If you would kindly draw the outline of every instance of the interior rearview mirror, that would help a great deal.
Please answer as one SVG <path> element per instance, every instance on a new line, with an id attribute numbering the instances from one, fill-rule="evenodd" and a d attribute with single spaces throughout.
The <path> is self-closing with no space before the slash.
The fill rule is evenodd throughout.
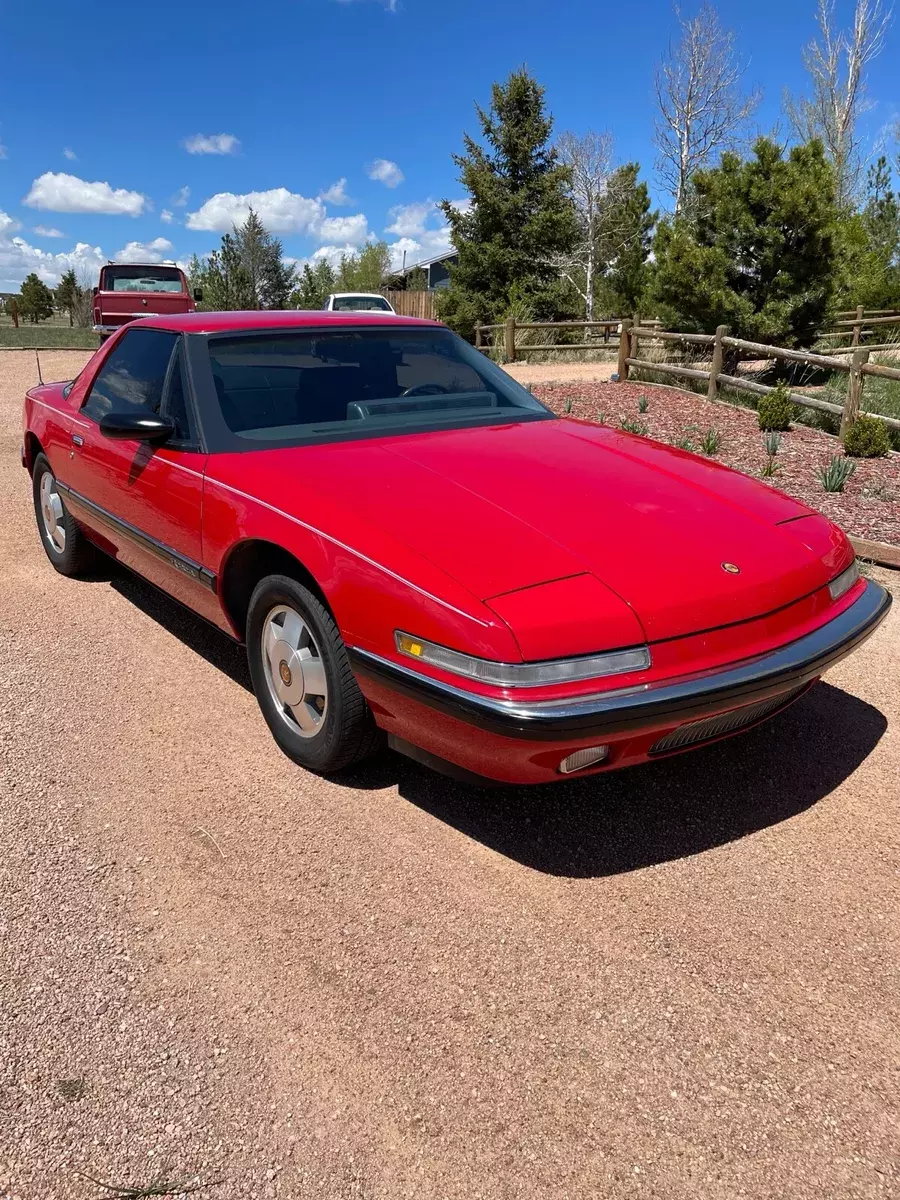
<path id="1" fill-rule="evenodd" d="M 140 440 L 155 443 L 162 443 L 172 436 L 175 430 L 174 422 L 169 418 L 137 410 L 129 413 L 111 412 L 100 418 L 99 427 L 101 434 L 111 439 L 124 440 Z"/>

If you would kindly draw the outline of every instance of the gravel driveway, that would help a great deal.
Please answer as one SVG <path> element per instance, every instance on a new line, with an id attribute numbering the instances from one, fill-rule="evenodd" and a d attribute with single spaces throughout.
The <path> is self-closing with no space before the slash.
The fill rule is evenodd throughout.
<path id="1" fill-rule="evenodd" d="M 199 1181 L 202 1198 L 485 1200 L 658 1197 L 663 1200 L 893 1197 L 900 1191 L 900 988 L 898 982 L 900 779 L 900 607 L 864 649 L 769 726 L 685 757 L 549 789 L 471 792 L 389 754 L 339 784 L 307 775 L 278 753 L 257 710 L 239 650 L 136 579 L 114 569 L 89 582 L 55 575 L 37 542 L 26 475 L 18 464 L 20 391 L 31 379 L 34 359 L 0 357 L 0 1198 L 81 1200 L 113 1194 L 85 1178 L 141 1188 Z"/>

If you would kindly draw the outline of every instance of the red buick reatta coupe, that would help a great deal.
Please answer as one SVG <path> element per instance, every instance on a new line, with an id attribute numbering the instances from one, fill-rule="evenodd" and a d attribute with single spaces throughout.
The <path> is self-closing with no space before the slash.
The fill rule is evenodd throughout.
<path id="1" fill-rule="evenodd" d="M 642 763 L 744 730 L 786 707 L 872 632 L 888 611 L 891 597 L 876 583 L 861 578 L 846 535 L 824 517 L 741 473 L 607 426 L 555 416 L 501 370 L 440 324 L 374 313 L 230 312 L 159 317 L 133 323 L 107 341 L 74 382 L 36 386 L 25 398 L 22 461 L 30 473 L 41 541 L 55 569 L 67 575 L 88 571 L 98 550 L 113 556 L 245 645 L 258 704 L 280 748 L 310 771 L 335 772 L 365 757 L 383 741 L 424 763 L 470 780 L 538 783 Z"/>

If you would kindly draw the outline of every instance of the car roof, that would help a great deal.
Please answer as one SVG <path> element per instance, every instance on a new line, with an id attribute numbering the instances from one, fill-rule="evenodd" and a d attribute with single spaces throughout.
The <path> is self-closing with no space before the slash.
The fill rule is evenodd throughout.
<path id="1" fill-rule="evenodd" d="M 387 299 L 379 293 L 371 293 L 360 291 L 350 291 L 348 292 L 339 292 L 331 294 L 332 298 L 344 298 L 351 297 L 370 298 Z"/>
<path id="2" fill-rule="evenodd" d="M 396 325 L 416 327 L 436 327 L 441 323 L 417 318 L 399 316 L 386 312 L 328 312 L 321 310 L 298 310 L 276 311 L 265 310 L 261 311 L 231 311 L 186 313 L 144 318 L 130 323 L 134 326 L 151 327 L 179 332 L 200 334 L 218 332 L 286 329 L 313 326 L 322 327 Z"/>
<path id="3" fill-rule="evenodd" d="M 163 267 L 182 271 L 174 261 L 164 261 L 156 263 L 115 261 L 117 262 L 107 262 L 101 269 L 106 270 L 111 268 L 128 267 L 138 267 L 142 269 Z"/>

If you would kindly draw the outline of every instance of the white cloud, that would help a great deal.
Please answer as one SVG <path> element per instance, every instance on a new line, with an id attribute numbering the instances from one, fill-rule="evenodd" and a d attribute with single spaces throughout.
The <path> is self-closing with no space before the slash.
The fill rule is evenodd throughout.
<path id="1" fill-rule="evenodd" d="M 67 235 L 54 227 L 49 227 L 42 225 L 33 226 L 33 232 L 37 235 L 46 238 L 61 238 Z"/>
<path id="2" fill-rule="evenodd" d="M 409 238 L 424 234 L 426 227 L 426 222 L 440 212 L 432 201 L 396 206 L 389 210 L 388 216 L 392 218 L 392 223 L 386 227 L 386 232 Z"/>
<path id="3" fill-rule="evenodd" d="M 76 161 L 77 157 L 76 153 L 69 147 L 64 147 L 63 154 L 66 159 L 72 161 Z"/>
<path id="4" fill-rule="evenodd" d="M 182 207 L 186 206 L 190 197 L 191 191 L 190 186 L 184 186 L 176 192 L 171 201 L 173 207 Z"/>
<path id="5" fill-rule="evenodd" d="M 73 250 L 63 253 L 53 253 L 34 247 L 19 237 L 5 238 L 0 230 L 0 290 L 16 291 L 29 273 L 34 272 L 49 286 L 56 286 L 64 272 L 71 268 L 75 269 L 77 277 L 91 283 L 96 282 L 100 268 L 106 260 L 99 247 L 83 243 L 77 243 Z"/>
<path id="6" fill-rule="evenodd" d="M 7 158 L 7 150 L 5 146 L 0 142 L 0 160 Z"/>
<path id="7" fill-rule="evenodd" d="M 366 170 L 370 179 L 384 183 L 389 188 L 395 188 L 404 180 L 404 176 L 397 163 L 384 159 L 375 159 Z"/>
<path id="8" fill-rule="evenodd" d="M 222 133 L 210 135 L 197 134 L 187 138 L 183 144 L 188 153 L 193 154 L 227 155 L 239 153 L 241 143 L 238 138 L 231 134 Z"/>
<path id="9" fill-rule="evenodd" d="M 325 203 L 337 206 L 348 205 L 352 202 L 346 191 L 347 178 L 342 177 L 320 194 L 318 198 Z"/>
<path id="10" fill-rule="evenodd" d="M 308 259 L 303 259 L 296 261 L 299 268 L 307 262 L 313 267 L 324 258 L 333 266 L 337 266 L 343 256 L 349 257 L 356 253 L 357 247 L 349 244 L 344 245 L 325 245 L 320 247 L 310 255 Z"/>
<path id="11" fill-rule="evenodd" d="M 174 221 L 174 215 L 169 209 L 163 209 L 160 214 L 160 219 L 163 223 L 170 224 Z"/>
<path id="12" fill-rule="evenodd" d="M 360 213 L 352 216 L 327 218 L 321 221 L 316 230 L 317 235 L 331 242 L 344 242 L 348 244 L 360 245 L 366 241 L 368 234 L 368 226 L 365 214 Z"/>
<path id="13" fill-rule="evenodd" d="M 418 262 L 432 259 L 452 250 L 449 224 L 434 230 L 427 231 L 416 238 L 404 237 L 389 245 L 392 269 L 400 269 L 403 265 L 403 255 L 406 251 L 406 266 L 410 267 Z"/>
<path id="14" fill-rule="evenodd" d="M 159 237 L 146 244 L 134 241 L 128 243 L 114 255 L 115 261 L 133 263 L 158 263 L 162 261 L 166 252 L 171 251 L 173 247 L 172 243 L 165 238 Z"/>
<path id="15" fill-rule="evenodd" d="M 35 180 L 23 202 L 33 208 L 59 212 L 117 214 L 139 216 L 148 204 L 146 197 L 137 192 L 120 188 L 114 189 L 106 182 L 87 182 L 75 176 L 64 173 L 46 172 Z"/>
<path id="16" fill-rule="evenodd" d="M 19 222 L 4 211 L 0 210 L 0 236 L 10 234 L 15 232 L 21 228 L 20 222 Z"/>
<path id="17" fill-rule="evenodd" d="M 240 224 L 245 220 L 251 208 L 257 213 L 267 230 L 274 233 L 315 233 L 323 219 L 325 210 L 321 201 L 293 193 L 282 187 L 260 192 L 237 194 L 227 192 L 219 193 L 206 200 L 199 210 L 188 214 L 186 224 L 190 229 L 214 232 L 229 232 L 235 223 Z"/>

